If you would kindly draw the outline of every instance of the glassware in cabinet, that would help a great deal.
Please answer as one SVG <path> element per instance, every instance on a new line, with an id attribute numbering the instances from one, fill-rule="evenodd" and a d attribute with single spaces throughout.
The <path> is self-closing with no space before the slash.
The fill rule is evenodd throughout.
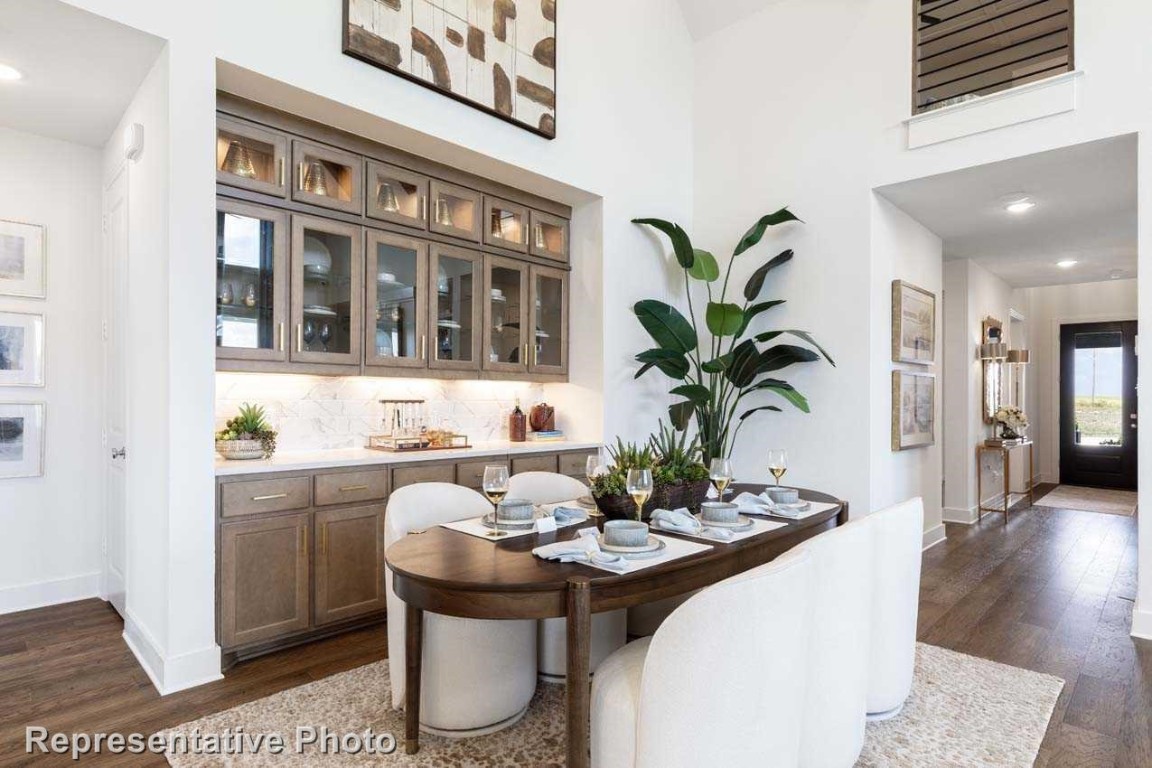
<path id="1" fill-rule="evenodd" d="M 367 307 L 365 345 L 365 366 L 371 368 L 422 368 L 427 366 L 428 348 L 428 247 L 425 242 L 394 234 L 370 230 L 367 234 L 367 270 L 366 287 Z"/>
<path id="2" fill-rule="evenodd" d="M 292 307 L 293 341 L 289 359 L 295 362 L 347 365 L 360 365 L 362 319 L 363 267 L 362 233 L 360 227 L 330 220 L 296 215 L 292 219 Z"/>
<path id="3" fill-rule="evenodd" d="M 216 335 L 217 357 L 221 359 L 277 361 L 286 361 L 287 260 L 288 218 L 286 214 L 270 208 L 221 199 L 217 205 L 217 294 Z"/>

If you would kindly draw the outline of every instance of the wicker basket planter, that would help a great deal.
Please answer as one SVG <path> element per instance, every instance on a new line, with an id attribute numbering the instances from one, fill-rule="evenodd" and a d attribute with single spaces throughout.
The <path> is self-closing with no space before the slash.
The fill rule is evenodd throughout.
<path id="1" fill-rule="evenodd" d="M 692 482 L 681 481 L 676 483 L 659 487 L 654 494 L 659 508 L 673 510 L 685 507 L 694 513 L 706 498 L 710 483 L 707 479 Z"/>
<path id="2" fill-rule="evenodd" d="M 608 519 L 635 519 L 636 504 L 628 494 L 621 495 L 607 495 L 594 498 L 600 512 Z M 656 492 L 644 505 L 642 520 L 648 520 L 651 514 L 658 506 Z"/>
<path id="3" fill-rule="evenodd" d="M 215 445 L 215 451 L 227 460 L 249 460 L 266 458 L 262 440 L 216 440 Z"/>

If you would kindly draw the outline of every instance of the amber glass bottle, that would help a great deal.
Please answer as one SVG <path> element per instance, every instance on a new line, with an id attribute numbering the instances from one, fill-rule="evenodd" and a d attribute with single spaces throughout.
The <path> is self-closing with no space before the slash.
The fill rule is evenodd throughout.
<path id="1" fill-rule="evenodd" d="M 520 406 L 519 400 L 517 398 L 515 406 L 509 417 L 509 440 L 512 442 L 525 442 L 527 430 L 527 418 Z"/>

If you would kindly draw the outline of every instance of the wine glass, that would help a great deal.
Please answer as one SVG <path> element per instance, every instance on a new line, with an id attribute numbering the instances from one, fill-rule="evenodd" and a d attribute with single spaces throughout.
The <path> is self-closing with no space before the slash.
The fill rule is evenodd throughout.
<path id="1" fill-rule="evenodd" d="M 322 345 L 323 352 L 328 352 L 328 345 L 332 337 L 332 333 L 330 324 L 326 322 L 321 324 L 319 331 L 319 339 Z"/>
<path id="2" fill-rule="evenodd" d="M 722 458 L 715 458 L 711 460 L 709 471 L 709 478 L 718 495 L 718 499 L 722 500 L 733 477 L 732 467 L 730 460 Z"/>
<path id="3" fill-rule="evenodd" d="M 312 343 L 316 335 L 316 329 L 314 321 L 307 319 L 303 322 L 302 337 L 306 348 L 310 349 Z"/>
<path id="4" fill-rule="evenodd" d="M 493 529 L 487 533 L 487 537 L 496 538 L 508 535 L 503 531 L 499 530 L 498 523 L 498 506 L 508 493 L 509 477 L 507 465 L 490 465 L 485 467 L 482 488 L 484 493 L 493 506 Z"/>
<path id="5" fill-rule="evenodd" d="M 586 459 L 585 474 L 590 487 L 596 478 L 605 474 L 605 468 L 601 463 L 599 454 L 591 454 Z M 596 517 L 603 515 L 595 505 L 594 496 L 593 498 L 593 507 L 589 511 L 589 515 Z"/>
<path id="6" fill-rule="evenodd" d="M 650 469 L 630 469 L 627 474 L 626 489 L 636 504 L 637 510 L 635 519 L 638 521 L 642 520 L 643 507 L 653 493 L 653 477 Z"/>
<path id="7" fill-rule="evenodd" d="M 780 480 L 787 470 L 787 457 L 785 449 L 772 449 L 768 451 L 768 468 L 770 472 L 776 480 L 776 487 L 780 488 Z"/>

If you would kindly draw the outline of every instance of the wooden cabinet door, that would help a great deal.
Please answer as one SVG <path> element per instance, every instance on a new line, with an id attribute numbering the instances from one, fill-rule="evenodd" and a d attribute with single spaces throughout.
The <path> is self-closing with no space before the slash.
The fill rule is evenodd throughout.
<path id="1" fill-rule="evenodd" d="M 400 235 L 368 229 L 367 235 L 365 339 L 365 367 L 370 368 L 392 369 L 401 368 L 428 368 L 428 246 L 425 242 Z"/>
<path id="2" fill-rule="evenodd" d="M 321 625 L 385 609 L 384 570 L 384 531 L 385 505 L 319 510 L 315 514 L 316 536 L 315 589 L 315 623 Z"/>
<path id="3" fill-rule="evenodd" d="M 432 178 L 430 186 L 430 199 L 428 227 L 431 231 L 476 242 L 481 241 L 482 204 L 481 193 Z"/>
<path id="4" fill-rule="evenodd" d="M 217 182 L 232 186 L 285 198 L 287 190 L 286 168 L 288 144 L 287 135 L 219 114 L 217 121 L 216 168 Z"/>
<path id="5" fill-rule="evenodd" d="M 529 266 L 524 262 L 489 254 L 485 258 L 485 278 L 483 294 L 484 314 L 484 332 L 481 352 L 483 369 L 512 373 L 527 373 L 532 331 L 528 328 L 529 282 Z"/>
<path id="6" fill-rule="evenodd" d="M 242 203 L 222 198 L 217 202 L 216 301 L 216 357 L 223 360 L 252 360 L 278 362 L 286 361 L 286 329 L 289 287 L 288 264 L 288 215 L 273 208 Z"/>
<path id="7" fill-rule="evenodd" d="M 291 362 L 334 364 L 360 367 L 361 357 L 364 289 L 363 284 L 364 255 L 362 229 L 358 226 L 321 218 L 294 215 L 292 219 L 292 241 L 291 254 L 292 288 L 291 298 L 293 337 L 290 358 Z"/>
<path id="8" fill-rule="evenodd" d="M 423 230 L 428 228 L 428 206 L 429 178 L 395 166 L 369 160 L 366 164 L 367 187 L 366 192 L 366 213 L 368 217 Z"/>
<path id="9" fill-rule="evenodd" d="M 532 348 L 528 368 L 531 373 L 567 375 L 568 370 L 569 286 L 569 274 L 561 269 L 533 265 L 531 269 L 531 297 L 529 305 L 529 334 Z"/>
<path id="10" fill-rule="evenodd" d="M 569 225 L 568 220 L 532 209 L 530 213 L 530 236 L 529 251 L 533 255 L 565 262 L 569 261 L 568 244 L 568 233 Z"/>
<path id="11" fill-rule="evenodd" d="M 528 253 L 529 212 L 527 208 L 518 204 L 486 195 L 484 199 L 485 207 L 485 216 L 483 224 L 483 240 L 486 245 L 502 248 L 522 253 Z"/>
<path id="12" fill-rule="evenodd" d="M 310 513 L 301 513 L 243 522 L 225 522 L 220 525 L 220 642 L 222 647 L 229 648 L 277 638 L 308 628 L 310 622 L 309 549 Z"/>
<path id="13" fill-rule="evenodd" d="M 294 183 L 292 189 L 292 200 L 307 203 L 359 215 L 363 213 L 363 161 L 360 156 L 330 147 L 301 140 L 294 140 L 292 148 L 294 165 Z"/>
<path id="14" fill-rule="evenodd" d="M 429 368 L 462 371 L 480 371 L 482 309 L 481 304 L 483 284 L 484 259 L 481 254 L 446 245 L 432 244 L 430 250 L 429 291 L 431 296 L 428 331 L 427 354 Z"/>

